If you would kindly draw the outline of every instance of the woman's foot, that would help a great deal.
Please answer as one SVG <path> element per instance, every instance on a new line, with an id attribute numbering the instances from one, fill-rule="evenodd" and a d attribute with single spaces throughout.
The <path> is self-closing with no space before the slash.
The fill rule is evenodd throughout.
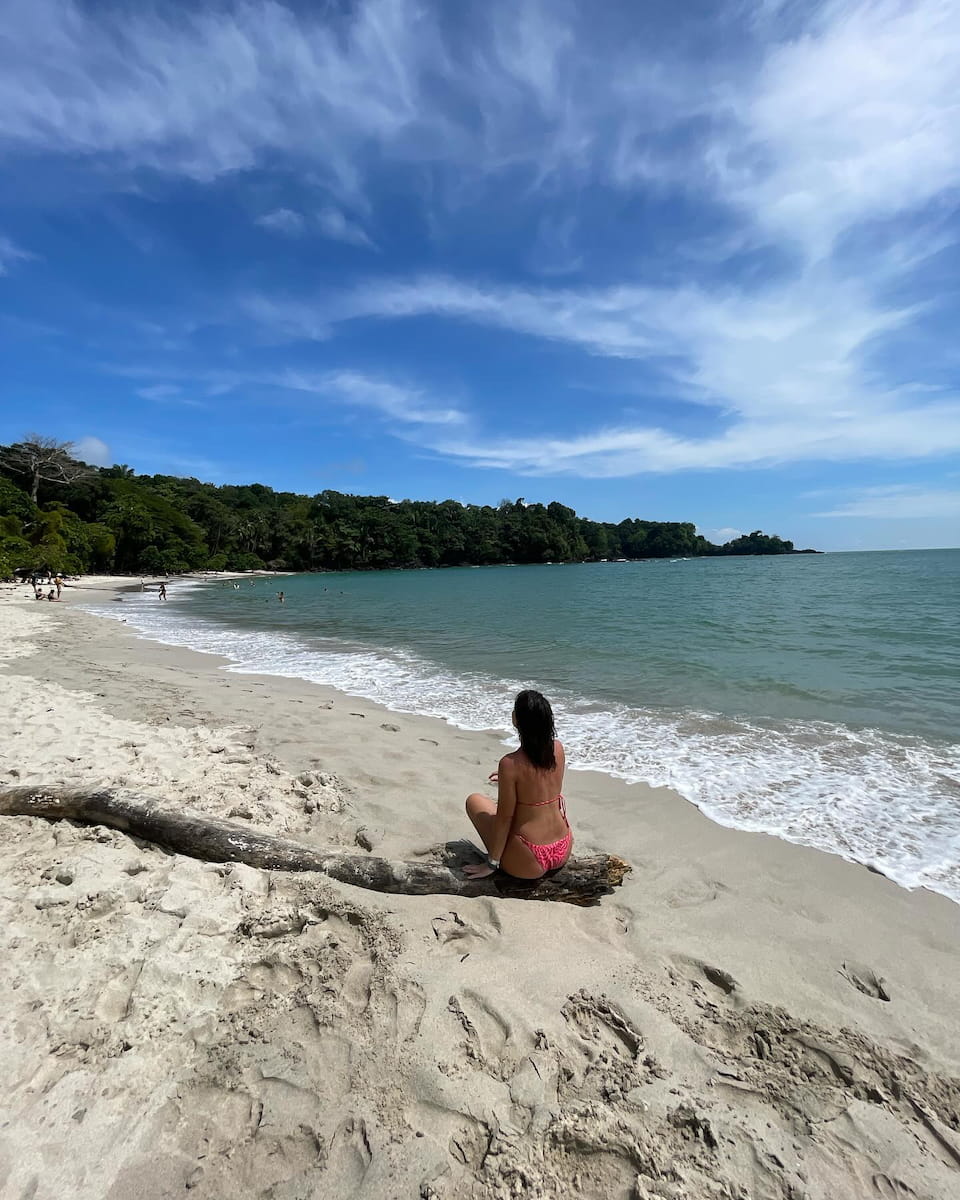
<path id="1" fill-rule="evenodd" d="M 481 879 L 494 875 L 496 870 L 489 862 L 484 862 L 479 864 L 468 864 L 463 867 L 463 873 L 469 879 Z"/>

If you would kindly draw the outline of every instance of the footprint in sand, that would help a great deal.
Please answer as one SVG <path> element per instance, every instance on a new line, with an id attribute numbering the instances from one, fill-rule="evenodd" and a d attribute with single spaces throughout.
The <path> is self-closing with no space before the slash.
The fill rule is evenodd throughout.
<path id="1" fill-rule="evenodd" d="M 884 978 L 877 975 L 872 968 L 857 963 L 843 962 L 840 974 L 860 992 L 872 998 L 886 1002 L 890 1002 L 892 998 L 890 991 Z"/>
<path id="2" fill-rule="evenodd" d="M 260 992 L 284 995 L 294 990 L 303 980 L 302 974 L 292 966 L 278 959 L 274 960 L 265 959 L 250 965 L 241 980 Z"/>
<path id="3" fill-rule="evenodd" d="M 871 1183 L 874 1194 L 884 1200 L 908 1200 L 918 1194 L 909 1185 L 900 1180 L 881 1173 L 873 1175 Z"/>
<path id="4" fill-rule="evenodd" d="M 668 906 L 675 909 L 682 908 L 696 907 L 710 903 L 718 899 L 721 894 L 729 890 L 724 884 L 718 881 L 697 879 L 691 879 L 680 884 L 667 895 L 665 901 Z"/>
<path id="5" fill-rule="evenodd" d="M 379 1002 L 385 1025 L 391 1032 L 393 1043 L 398 1044 L 412 1041 L 418 1036 L 426 1010 L 426 999 L 422 988 L 415 981 L 396 981 L 380 987 Z"/>
<path id="6" fill-rule="evenodd" d="M 365 1122 L 362 1117 L 350 1116 L 336 1129 L 330 1144 L 324 1177 L 325 1189 L 322 1194 L 344 1200 L 363 1195 L 364 1180 L 373 1158 L 373 1153 Z"/>
<path id="7" fill-rule="evenodd" d="M 341 997 L 358 1012 L 365 1012 L 369 1006 L 372 995 L 372 985 L 375 969 L 373 961 L 368 954 L 353 960 L 344 977 L 341 990 Z"/>
<path id="8" fill-rule="evenodd" d="M 470 990 L 465 990 L 460 997 L 453 995 L 448 999 L 448 1009 L 458 1021 L 465 1035 L 465 1049 L 468 1058 L 497 1078 L 502 1078 L 504 1071 L 504 1053 L 511 1036 L 511 1029 L 507 1021 L 485 998 Z"/>
<path id="9" fill-rule="evenodd" d="M 587 1041 L 601 1044 L 610 1049 L 618 1056 L 636 1060 L 643 1048 L 644 1043 L 642 1034 L 619 1007 L 604 996 L 594 996 L 583 989 L 568 999 L 561 1011 L 564 1018 L 577 1029 L 581 1036 Z"/>

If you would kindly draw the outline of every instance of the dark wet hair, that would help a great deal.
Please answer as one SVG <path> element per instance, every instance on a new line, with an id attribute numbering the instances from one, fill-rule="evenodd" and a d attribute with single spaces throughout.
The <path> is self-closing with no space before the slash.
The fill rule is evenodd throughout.
<path id="1" fill-rule="evenodd" d="M 522 749 L 533 764 L 540 769 L 553 769 L 556 765 L 554 741 L 556 735 L 553 712 L 550 703 L 540 692 L 533 690 L 524 690 L 517 695 L 513 712 Z"/>

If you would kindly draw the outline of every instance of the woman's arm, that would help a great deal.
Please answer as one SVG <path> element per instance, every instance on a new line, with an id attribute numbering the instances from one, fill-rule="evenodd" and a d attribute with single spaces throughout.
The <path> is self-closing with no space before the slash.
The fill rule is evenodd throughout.
<path id="1" fill-rule="evenodd" d="M 499 862 L 509 839 L 516 808 L 516 776 L 513 763 L 506 755 L 499 764 L 498 777 L 498 794 L 497 811 L 493 824 L 493 834 L 489 851 L 490 860 Z"/>

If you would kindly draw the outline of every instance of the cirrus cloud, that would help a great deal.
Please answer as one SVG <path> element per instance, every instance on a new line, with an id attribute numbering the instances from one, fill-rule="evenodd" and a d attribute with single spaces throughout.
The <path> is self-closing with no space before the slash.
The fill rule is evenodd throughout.
<path id="1" fill-rule="evenodd" d="M 384 224 L 371 225 L 378 179 L 391 170 L 384 205 L 401 193 L 424 223 L 442 223 L 459 206 L 494 199 L 493 218 L 541 203 L 522 261 L 547 276 L 577 273 L 578 286 L 539 287 L 505 254 L 480 278 L 478 265 L 402 270 L 403 254 L 388 272 L 298 291 L 277 278 L 253 285 L 230 313 L 243 333 L 253 325 L 266 342 L 315 342 L 316 370 L 266 371 L 258 362 L 237 368 L 235 377 L 378 412 L 395 426 L 429 426 L 433 451 L 472 466 L 520 472 L 608 476 L 823 461 L 924 459 L 960 451 L 960 399 L 930 356 L 910 348 L 946 301 L 924 271 L 957 242 L 960 9 L 952 0 L 830 0 L 818 5 L 709 5 L 651 38 L 647 6 L 612 7 L 601 22 L 587 3 L 495 0 L 449 19 L 444 5 L 413 0 L 361 0 L 349 6 L 296 7 L 268 0 L 167 7 L 94 6 L 73 0 L 0 1 L 6 28 L 0 47 L 0 145 L 7 154 L 88 162 L 126 186 L 130 172 L 152 171 L 205 184 L 255 170 L 297 180 L 296 199 L 259 217 L 262 227 L 290 235 L 308 231 L 386 255 Z M 372 374 L 333 369 L 322 353 L 333 336 L 397 321 L 466 322 L 489 335 L 521 336 L 544 357 L 558 346 L 635 369 L 634 413 L 592 419 L 569 404 L 545 437 L 495 433 L 410 382 L 409 363 Z M 617 276 L 591 273 L 578 199 L 600 192 L 625 210 L 663 196 L 695 216 L 682 227 L 617 226 Z M 645 421 L 635 395 L 644 388 L 704 410 L 699 432 L 663 416 Z"/>
<path id="2" fill-rule="evenodd" d="M 297 236 L 304 231 L 304 220 L 300 214 L 288 208 L 278 208 L 262 215 L 256 219 L 255 223 L 269 231 L 290 236 Z"/>
<path id="3" fill-rule="evenodd" d="M 920 485 L 885 485 L 860 490 L 853 498 L 838 504 L 835 508 L 813 514 L 819 517 L 854 517 L 875 519 L 920 520 L 956 519 L 960 524 L 960 490 L 945 488 L 930 488 Z"/>
<path id="4" fill-rule="evenodd" d="M 35 256 L 31 253 L 18 246 L 7 237 L 0 235 L 0 276 L 7 275 L 12 264 L 32 260 Z"/>

